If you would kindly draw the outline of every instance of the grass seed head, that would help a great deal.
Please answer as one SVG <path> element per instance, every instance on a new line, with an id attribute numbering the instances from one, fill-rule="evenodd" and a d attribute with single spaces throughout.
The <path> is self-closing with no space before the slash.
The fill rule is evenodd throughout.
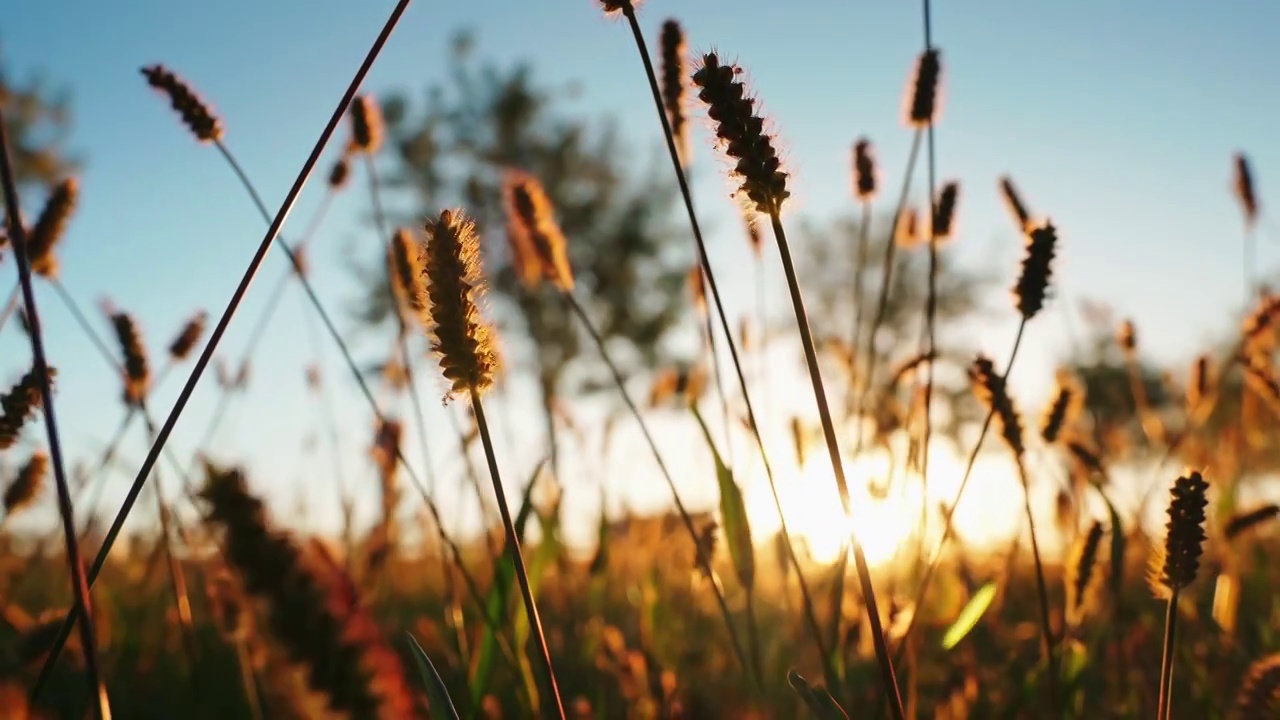
<path id="1" fill-rule="evenodd" d="M 693 83 L 700 88 L 698 96 L 707 106 L 709 116 L 714 124 L 718 144 L 725 154 L 736 161 L 733 173 L 740 184 L 739 190 L 757 213 L 768 215 L 779 212 L 783 203 L 789 196 L 787 189 L 787 174 L 781 170 L 781 163 L 770 136 L 765 132 L 764 121 L 754 110 L 755 100 L 747 96 L 745 84 L 740 78 L 742 71 L 737 65 L 722 65 L 716 52 L 704 54 L 700 67 L 692 75 Z"/>
<path id="2" fill-rule="evenodd" d="M 203 336 L 208 316 L 206 311 L 200 310 L 190 318 L 170 345 L 168 351 L 171 358 L 175 362 L 185 360 L 195 348 Z"/>
<path id="3" fill-rule="evenodd" d="M 333 560 L 310 543 L 300 548 L 289 535 L 270 526 L 263 503 L 249 492 L 242 472 L 207 468 L 208 479 L 201 495 L 208 505 L 205 520 L 223 530 L 224 557 L 239 578 L 246 593 L 266 605 L 266 630 L 292 661 L 304 667 L 309 688 L 325 696 L 331 709 L 342 716 L 386 719 L 412 717 L 416 700 L 395 653 L 390 650 L 349 578 Z"/>
<path id="4" fill-rule="evenodd" d="M 1163 552 L 1159 553 L 1161 562 L 1156 579 L 1160 587 L 1170 593 L 1186 587 L 1194 581 L 1203 549 L 1206 497 L 1208 485 L 1199 472 L 1193 471 L 1176 480 L 1170 491 L 1170 501 L 1167 511 L 1166 536 Z"/>
<path id="5" fill-rule="evenodd" d="M 855 197 L 861 202 L 869 202 L 874 198 L 877 188 L 877 170 L 874 151 L 868 138 L 862 137 L 855 142 L 853 153 L 853 188 Z"/>
<path id="6" fill-rule="evenodd" d="M 640 4 L 641 0 L 599 0 L 602 10 L 606 16 L 615 16 L 619 14 L 627 14 L 634 13 L 636 7 Z"/>
<path id="7" fill-rule="evenodd" d="M 1247 158 L 1242 152 L 1237 152 L 1234 156 L 1234 185 L 1235 193 L 1242 209 L 1247 226 L 1251 227 L 1256 224 L 1259 208 L 1252 172 Z"/>
<path id="8" fill-rule="evenodd" d="M 1056 251 L 1057 239 L 1056 230 L 1050 221 L 1031 230 L 1027 236 L 1026 249 L 1019 278 L 1014 289 L 1017 308 L 1024 320 L 1029 320 L 1039 313 L 1044 306 L 1051 277 L 1052 263 Z"/>
<path id="9" fill-rule="evenodd" d="M 1248 511 L 1234 514 L 1226 524 L 1224 534 L 1227 539 L 1231 540 L 1246 532 L 1275 518 L 1280 516 L 1280 505 L 1269 503 L 1260 506 Z"/>
<path id="10" fill-rule="evenodd" d="M 1095 520 L 1087 532 L 1076 543 L 1067 567 L 1067 614 L 1077 621 L 1083 616 L 1089 605 L 1090 593 L 1094 585 L 1094 580 L 1101 576 L 1097 571 L 1098 553 L 1104 532 L 1102 524 Z"/>
<path id="11" fill-rule="evenodd" d="M 39 496 L 48 474 L 49 464 L 48 456 L 42 452 L 35 452 L 18 472 L 3 493 L 3 503 L 7 517 L 19 511 L 33 503 Z"/>
<path id="12" fill-rule="evenodd" d="M 903 250 L 911 250 L 920 244 L 919 220 L 916 208 L 905 207 L 901 212 L 894 227 L 894 242 L 897 247 Z"/>
<path id="13" fill-rule="evenodd" d="M 536 263 L 541 277 L 548 279 L 559 291 L 573 291 L 574 279 L 567 253 L 567 242 L 555 218 L 551 203 L 541 183 L 531 175 L 512 169 L 505 174 L 503 188 L 509 235 L 518 272 L 522 278 L 534 276 L 529 263 Z"/>
<path id="14" fill-rule="evenodd" d="M 42 404 L 39 372 L 34 366 L 8 392 L 0 396 L 0 450 L 6 450 L 15 443 L 23 426 L 27 421 Z M 56 371 L 50 366 L 49 373 L 51 383 Z"/>
<path id="15" fill-rule="evenodd" d="M 1031 222 L 1030 214 L 1018 190 L 1010 176 L 1006 175 L 1000 178 L 999 185 L 1003 199 L 1020 232 L 1027 232 Z"/>
<path id="16" fill-rule="evenodd" d="M 403 317 L 410 318 L 421 318 L 426 308 L 426 292 L 422 258 L 422 248 L 408 228 L 399 228 L 394 234 L 388 246 L 388 273 L 392 289 Z"/>
<path id="17" fill-rule="evenodd" d="M 969 373 L 979 399 L 992 411 L 1000 424 L 1002 436 L 1012 452 L 1018 456 L 1023 456 L 1025 449 L 1020 418 L 1008 394 L 1004 378 L 996 371 L 992 362 L 989 358 L 979 355 L 971 366 Z"/>
<path id="18" fill-rule="evenodd" d="M 932 240 L 940 242 L 950 239 L 955 233 L 955 218 L 958 200 L 959 186 L 958 182 L 953 181 L 945 184 L 940 190 L 933 209 L 932 231 Z"/>
<path id="19" fill-rule="evenodd" d="M 1266 718 L 1274 718 L 1280 711 L 1280 653 L 1276 653 L 1256 661 L 1251 665 L 1237 696 L 1236 703 L 1236 716 L 1242 720 L 1262 720 Z"/>
<path id="20" fill-rule="evenodd" d="M 1071 375 L 1065 370 L 1058 373 L 1056 390 L 1052 401 L 1046 411 L 1041 426 L 1041 436 L 1047 444 L 1055 444 L 1062 435 L 1062 431 L 1071 425 L 1079 411 L 1082 399 L 1079 385 Z"/>
<path id="21" fill-rule="evenodd" d="M 909 88 L 907 112 L 907 125 L 918 128 L 926 127 L 935 122 L 939 103 L 941 66 L 939 50 L 930 48 L 919 56 Z"/>
<path id="22" fill-rule="evenodd" d="M 352 101 L 349 112 L 351 123 L 352 137 L 350 147 L 351 152 L 371 155 L 377 152 L 383 142 L 384 134 L 384 126 L 381 111 L 376 98 L 366 94 L 358 96 Z"/>
<path id="23" fill-rule="evenodd" d="M 157 64 L 151 66 L 143 67 L 141 71 L 148 83 L 168 97 L 172 106 L 180 115 L 182 120 L 200 142 L 207 143 L 220 141 L 225 133 L 220 120 L 211 109 L 188 84 L 162 65 Z"/>
<path id="24" fill-rule="evenodd" d="M 660 36 L 661 78 L 661 95 L 673 137 L 681 160 L 687 166 L 690 161 L 690 148 L 687 111 L 686 107 L 687 97 L 686 79 L 688 75 L 686 56 L 688 51 L 685 35 L 679 23 L 674 19 L 668 19 L 663 23 Z"/>
<path id="25" fill-rule="evenodd" d="M 692 301 L 695 309 L 700 316 L 705 316 L 708 311 L 707 301 L 702 270 L 700 263 L 695 262 L 691 267 L 687 277 L 687 281 Z"/>
<path id="26" fill-rule="evenodd" d="M 1121 324 L 1117 333 L 1117 341 L 1120 348 L 1127 358 L 1132 357 L 1136 352 L 1137 346 L 1136 327 L 1132 320 L 1126 319 Z"/>
<path id="27" fill-rule="evenodd" d="M 1186 394 L 1187 412 L 1194 414 L 1198 412 L 1206 400 L 1213 393 L 1211 374 L 1212 368 L 1211 361 L 1208 355 L 1201 355 L 1193 363 Z"/>
<path id="28" fill-rule="evenodd" d="M 110 319 L 122 351 L 124 362 L 125 402 L 131 405 L 141 405 L 149 390 L 151 378 L 147 353 L 135 321 L 129 314 L 122 312 L 111 313 Z"/>
<path id="29" fill-rule="evenodd" d="M 79 196 L 79 183 L 73 176 L 65 179 L 55 186 L 27 237 L 28 258 L 32 272 L 47 278 L 54 278 L 58 275 L 59 263 L 55 251 L 65 232 L 70 219 L 76 208 Z"/>
<path id="30" fill-rule="evenodd" d="M 336 160 L 331 169 L 327 179 L 328 186 L 333 192 L 342 189 L 347 183 L 350 177 L 350 162 L 348 157 L 345 155 Z"/>
<path id="31" fill-rule="evenodd" d="M 429 315 L 433 337 L 432 349 L 438 356 L 444 377 L 451 382 L 450 395 L 456 395 L 472 390 L 480 392 L 490 388 L 499 363 L 493 329 L 482 317 L 479 305 L 483 299 L 485 285 L 482 275 L 478 243 L 474 224 L 459 210 L 446 209 L 426 225 L 425 270 Z"/>

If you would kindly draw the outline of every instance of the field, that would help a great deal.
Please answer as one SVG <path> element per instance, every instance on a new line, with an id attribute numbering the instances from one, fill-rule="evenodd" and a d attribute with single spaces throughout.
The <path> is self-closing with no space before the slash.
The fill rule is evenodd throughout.
<path id="1" fill-rule="evenodd" d="M 1258 262 L 1260 240 L 1274 239 L 1248 155 L 1223 157 L 1240 223 L 1216 241 L 1244 255 L 1243 308 L 1189 366 L 1167 367 L 1145 353 L 1143 328 L 1098 304 L 1072 304 L 1054 269 L 1069 237 L 1005 175 L 994 188 L 942 178 L 935 167 L 947 57 L 930 42 L 930 2 L 919 54 L 905 71 L 900 132 L 910 140 L 904 168 L 882 165 L 871 138 L 849 137 L 848 222 L 820 229 L 791 215 L 795 177 L 759 95 L 745 83 L 751 60 L 691 48 L 678 17 L 641 26 L 660 3 L 607 0 L 582 5 L 610 17 L 621 66 L 645 81 L 661 155 L 648 177 L 607 132 L 547 119 L 550 100 L 520 69 L 475 71 L 467 38 L 456 39 L 449 83 L 423 107 L 363 89 L 409 0 L 399 0 L 279 207 L 269 206 L 231 148 L 229 124 L 179 68 L 148 64 L 136 80 L 175 132 L 231 169 L 268 229 L 227 304 L 191 312 L 170 338 L 144 338 L 145 319 L 107 300 L 93 317 L 63 282 L 63 258 L 83 192 L 74 164 L 26 142 L 39 97 L 0 92 L 5 220 L 0 269 L 17 277 L 0 318 L 0 483 L 0 718 L 1102 718 L 1280 718 L 1280 507 L 1277 503 L 1280 303 Z M 65 443 L 67 370 L 46 339 L 73 335 L 119 402 L 120 427 L 101 449 Z M 307 411 L 250 404 L 283 379 L 250 375 L 271 345 L 268 325 L 287 290 L 300 298 L 316 359 L 304 368 Z M 360 287 L 357 339 L 321 288 L 333 271 L 314 260 L 331 202 L 359 193 L 370 263 L 347 261 Z M 1018 263 L 976 272 L 955 260 L 963 204 L 978 195 L 997 197 L 1020 241 Z M 704 241 L 705 203 L 692 180 L 696 142 L 713 148 L 735 199 L 742 261 L 726 272 Z M 307 426 L 303 450 L 272 448 L 272 468 L 297 460 L 295 496 L 215 440 L 224 425 L 249 436 L 268 423 Z M 1013 384 L 1015 365 L 1049 357 L 1032 330 L 1074 314 L 1081 311 L 1041 407 L 1029 407 Z M 1007 347 L 991 358 L 966 342 L 991 306 L 1017 321 Z M 308 181 L 324 200 L 281 234 Z M 179 419 L 203 430 L 190 455 L 170 443 Z M 233 321 L 254 328 L 238 353 L 219 346 Z M 128 432 L 145 433 L 147 454 L 133 458 L 121 442 Z M 268 252 L 289 259 L 285 274 L 263 280 Z M 360 475 L 349 478 L 342 446 L 359 446 Z M 198 385 L 213 411 L 188 418 Z M 160 386 L 182 388 L 170 409 L 155 400 Z M 103 491 L 122 467 L 128 491 Z"/>

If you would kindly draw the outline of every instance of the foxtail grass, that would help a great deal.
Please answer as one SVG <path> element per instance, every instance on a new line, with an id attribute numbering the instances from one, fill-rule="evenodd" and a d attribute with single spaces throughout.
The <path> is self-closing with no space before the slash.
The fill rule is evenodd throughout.
<path id="1" fill-rule="evenodd" d="M 998 423 L 1000 432 L 1014 460 L 1024 492 L 1024 513 L 1027 521 L 1035 570 L 1048 682 L 1050 710 L 1056 717 L 1060 715 L 1057 690 L 1058 675 L 1054 649 L 1055 643 L 1049 604 L 1049 598 L 1030 495 L 1031 489 L 1025 461 L 1026 450 L 1021 420 L 1007 391 L 1005 375 L 998 373 L 990 359 L 980 356 L 971 366 L 970 373 L 976 392 Z M 1020 303 L 1028 299 L 1028 293 L 1018 293 Z"/>
<path id="2" fill-rule="evenodd" d="M 164 446 L 216 350 L 274 240 L 315 167 L 324 148 L 340 123 L 344 112 L 411 0 L 399 0 L 364 59 L 301 169 L 221 316 L 169 414 L 159 431 L 104 539 L 86 578 L 81 578 L 83 602 L 77 602 L 68 614 L 31 691 L 31 697 L 36 698 L 47 682 L 48 676 L 74 624 L 83 615 L 86 621 L 80 627 L 92 626 L 86 608 L 88 588 L 99 573 Z M 33 338 L 39 335 L 39 326 L 32 298 L 27 298 L 27 306 L 32 315 Z M 78 560 L 78 551 L 74 551 L 74 530 L 68 530 L 69 555 Z M 51 455 L 54 459 L 55 477 L 60 474 L 60 453 L 54 451 L 51 443 Z M 68 495 L 63 503 L 68 527 L 73 527 L 70 523 L 70 500 Z M 16 190 L 9 202 L 16 208 Z M 60 495 L 66 493 L 65 480 L 61 484 Z M 9 218 L 16 220 L 16 212 L 9 212 Z"/>
<path id="3" fill-rule="evenodd" d="M 33 366 L 30 375 L 41 399 L 64 539 L 65 548 L 74 600 L 68 620 L 79 614 L 82 643 L 88 680 L 90 684 L 92 716 L 100 720 L 111 718 L 107 693 L 99 667 L 89 582 L 86 578 L 75 528 L 74 515 L 53 402 L 52 371 L 47 362 L 41 325 L 32 282 L 33 267 L 20 207 L 4 113 L 0 109 L 0 183 L 3 187 L 4 205 L 8 223 L 7 234 L 13 246 L 24 306 L 29 319 Z M 35 403 L 29 385 L 16 408 L 4 403 L 4 414 L 7 418 L 12 410 L 22 410 L 23 417 Z M 50 653 L 49 665 L 57 653 Z M 69 636 L 69 622 L 64 625 Z"/>
<path id="4" fill-rule="evenodd" d="M 787 283 L 836 484 L 846 517 L 852 512 L 849 491 L 830 409 L 804 304 L 781 217 L 782 206 L 790 195 L 787 185 L 788 174 L 782 170 L 780 160 L 769 135 L 765 133 L 763 118 L 757 114 L 736 66 L 721 64 L 716 53 L 706 53 L 693 76 L 694 84 L 699 87 L 699 98 L 707 106 L 721 150 L 736 163 L 733 173 L 740 197 L 751 211 L 770 219 Z M 882 691 L 892 699 L 891 708 L 900 719 L 904 712 L 878 611 L 874 587 L 864 552 L 855 532 L 851 543 L 881 674 Z"/>
<path id="5" fill-rule="evenodd" d="M 635 420 L 670 490 L 682 523 L 692 539 L 699 567 L 709 580 L 739 662 L 758 684 L 761 680 L 757 664 L 748 659 L 719 582 L 715 579 L 705 544 L 699 541 L 699 533 L 644 418 L 626 388 L 625 380 L 612 358 L 602 337 L 582 305 L 574 295 L 572 269 L 567 260 L 567 242 L 554 216 L 554 211 L 539 181 L 534 177 L 519 173 L 508 174 L 506 185 L 508 234 L 516 248 L 525 247 L 523 262 L 534 267 L 521 273 L 524 277 L 545 279 L 558 291 L 565 303 L 589 335 L 609 370 L 624 403 Z M 706 297 L 703 292 L 703 274 L 701 266 L 694 266 L 689 283 L 694 290 L 694 302 L 700 313 L 706 314 Z M 758 649 L 753 643 L 751 657 L 758 657 Z"/>
<path id="6" fill-rule="evenodd" d="M 1041 311 L 1047 298 L 1052 275 L 1052 260 L 1056 252 L 1058 240 L 1056 228 L 1047 220 L 1026 234 L 1026 244 L 1020 275 L 1013 288 L 1013 299 L 1020 316 L 1018 328 L 1003 371 L 999 375 L 1002 383 L 1006 381 L 1016 359 L 1028 324 L 1033 317 Z M 943 521 L 943 531 L 919 581 L 914 602 L 914 607 L 920 607 L 926 594 L 933 576 L 941 561 L 946 544 L 954 534 L 953 517 L 966 488 L 985 438 L 996 415 L 996 406 L 989 407 L 977 438 L 965 464 L 965 469 L 953 500 L 947 507 Z M 914 614 L 903 634 L 895 659 L 900 658 L 919 616 Z"/>
<path id="7" fill-rule="evenodd" d="M 506 549 L 513 564 L 533 636 L 539 651 L 545 683 L 543 701 L 552 713 L 563 720 L 565 714 L 550 653 L 502 482 L 482 402 L 482 394 L 492 386 L 499 362 L 494 328 L 482 317 L 479 306 L 483 299 L 485 282 L 480 265 L 478 241 L 474 225 L 461 211 L 445 209 L 427 225 L 423 257 L 426 299 L 423 305 L 432 334 L 432 350 L 438 357 L 442 374 L 449 384 L 449 395 L 469 397 L 485 453 L 506 536 Z"/>
<path id="8" fill-rule="evenodd" d="M 1167 601 L 1159 698 L 1158 719 L 1165 720 L 1171 717 L 1172 682 L 1179 592 L 1195 581 L 1203 549 L 1207 483 L 1199 472 L 1193 471 L 1176 479 L 1170 490 L 1170 499 L 1167 511 L 1166 536 L 1163 545 L 1155 547 L 1156 552 L 1152 559 L 1152 588 Z"/>

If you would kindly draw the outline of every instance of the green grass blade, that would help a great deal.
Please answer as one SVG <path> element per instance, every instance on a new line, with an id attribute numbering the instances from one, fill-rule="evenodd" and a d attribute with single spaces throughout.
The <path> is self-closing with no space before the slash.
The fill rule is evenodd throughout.
<path id="1" fill-rule="evenodd" d="M 690 408 L 699 425 L 714 458 L 719 493 L 722 528 L 739 581 L 745 589 L 753 588 L 755 569 L 754 549 L 743 497 L 740 489 L 734 480 L 732 472 L 725 464 L 717 449 L 704 420 L 695 406 L 691 404 Z"/>
<path id="2" fill-rule="evenodd" d="M 406 633 L 409 645 L 416 662 L 418 673 L 429 700 L 429 715 L 432 720 L 458 720 L 459 717 L 446 688 L 443 682 L 431 661 L 412 634 Z"/>
<path id="3" fill-rule="evenodd" d="M 944 636 L 942 643 L 943 648 L 949 650 L 955 647 L 960 641 L 964 639 L 983 616 L 995 597 L 998 587 L 997 581 L 990 581 L 977 591 L 962 610 L 955 621 L 948 629 Z"/>
<path id="4" fill-rule="evenodd" d="M 478 649 L 475 653 L 469 686 L 469 706 L 466 718 L 472 719 L 477 717 L 481 704 L 486 693 L 499 650 L 497 638 L 490 626 L 486 622 Z M 484 609 L 489 617 L 501 619 L 507 615 L 511 597 L 511 592 L 515 579 L 515 565 L 507 554 L 503 553 L 496 561 L 492 585 L 486 595 Z M 521 504 L 514 521 L 517 538 L 523 541 L 525 526 L 533 511 L 532 490 L 545 462 L 539 463 L 531 475 L 524 492 Z M 527 673 L 527 667 L 517 668 L 523 675 Z"/>
<path id="5" fill-rule="evenodd" d="M 810 685 L 806 679 L 793 670 L 790 670 L 787 677 L 788 682 L 805 704 L 819 720 L 848 720 L 847 714 L 824 687 L 820 685 L 816 686 Z"/>

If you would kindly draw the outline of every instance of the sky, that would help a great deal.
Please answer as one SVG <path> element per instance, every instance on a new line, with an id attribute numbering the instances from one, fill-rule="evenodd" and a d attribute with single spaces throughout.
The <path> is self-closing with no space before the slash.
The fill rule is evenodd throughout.
<path id="1" fill-rule="evenodd" d="M 1280 226 L 1268 218 L 1269 169 L 1280 166 L 1273 119 L 1280 114 L 1280 81 L 1268 70 L 1278 58 L 1270 28 L 1280 27 L 1280 5 L 1259 0 L 1222 5 L 1144 1 L 1037 3 L 992 0 L 981 3 L 934 3 L 934 40 L 944 55 L 943 104 L 936 135 L 938 179 L 962 181 L 958 236 L 947 252 L 1012 284 L 1022 245 L 995 192 L 998 176 L 1012 174 L 1036 214 L 1053 218 L 1062 243 L 1054 271 L 1060 303 L 1088 298 L 1108 303 L 1137 323 L 1144 352 L 1164 362 L 1186 363 L 1240 306 L 1242 296 L 1241 214 L 1230 192 L 1233 152 L 1248 153 L 1262 199 L 1261 268 L 1274 270 Z M 63 246 L 63 281 L 82 306 L 92 311 L 104 295 L 140 318 L 155 355 L 196 308 L 220 312 L 266 228 L 215 150 L 198 145 L 137 73 L 140 66 L 162 62 L 197 87 L 224 120 L 227 141 L 273 209 L 277 207 L 394 2 L 226 0 L 214 12 L 184 13 L 161 1 L 11 0 L 0 11 L 0 52 L 11 75 L 39 73 L 70 90 L 75 123 L 71 146 L 83 155 L 82 202 Z M 653 0 L 640 8 L 641 23 L 651 44 L 669 14 L 683 22 L 694 53 L 714 49 L 744 66 L 778 137 L 794 186 L 788 218 L 830 219 L 853 211 L 849 190 L 849 146 L 861 134 L 874 142 L 885 189 L 898 187 L 911 137 L 900 121 L 904 86 L 923 41 L 920 4 L 885 0 L 812 0 L 802 3 Z M 564 111 L 616 121 L 636 153 L 657 151 L 661 134 L 626 23 L 604 17 L 590 1 L 419 3 L 411 5 L 363 87 L 374 94 L 406 89 L 414 98 L 444 73 L 450 37 L 459 29 L 474 32 L 479 56 L 501 63 L 530 60 L 542 82 L 580 89 Z M 256 484 L 287 512 L 301 499 L 312 516 L 333 518 L 333 463 L 302 445 L 322 417 L 305 390 L 301 368 L 314 357 L 301 293 L 292 286 L 255 362 L 253 393 L 234 404 L 215 450 L 252 468 Z M 58 411 L 73 459 L 99 452 L 121 419 L 118 386 L 52 292 L 39 292 L 52 361 L 60 369 Z M 711 229 L 711 253 L 732 308 L 749 308 L 754 283 L 727 182 L 702 124 L 696 128 L 699 208 Z M 343 248 L 367 260 L 380 251 L 364 220 L 368 204 L 355 190 L 337 199 L 314 250 L 315 280 L 346 336 L 355 330 L 345 310 L 356 296 Z M 1065 309 L 1056 306 L 1033 323 L 1011 383 L 1028 406 L 1045 397 L 1056 360 L 1069 348 Z M 322 342 L 326 375 L 345 418 L 341 472 L 354 487 L 372 487 L 367 416 L 327 341 Z M 273 251 L 223 344 L 227 352 L 240 349 L 286 261 Z M 609 493 L 612 505 L 665 503 L 651 468 L 624 461 Z M 218 397 L 211 374 L 201 384 L 170 442 L 181 458 L 189 457 Z M 997 316 L 966 339 L 997 358 L 1005 356 L 1017 323 L 1012 307 L 996 297 Z M 528 392 L 498 412 L 508 418 L 504 446 L 526 472 L 536 460 L 524 431 Z M 27 357 L 23 337 L 11 327 L 0 333 L 0 371 L 15 379 Z M 321 177 L 308 186 L 283 233 L 297 235 L 325 192 Z M 707 458 L 692 458 L 691 505 L 714 498 Z M 156 390 L 152 411 L 163 417 L 190 368 L 185 365 Z M 658 424 L 660 443 L 691 445 L 686 418 Z M 445 423 L 442 384 L 423 390 L 432 428 Z M 567 490 L 584 515 L 597 512 L 599 489 Z M 137 426 L 122 461 L 136 468 L 146 448 Z M 119 502 L 131 472 L 112 475 L 106 502 Z M 612 452 L 623 460 L 645 451 L 632 433 Z M 356 340 L 361 359 L 377 358 L 382 340 Z M 769 264 L 771 297 L 783 297 L 777 259 Z M 319 167 L 327 169 L 343 138 L 338 136 Z M 917 201 L 928 193 L 920 172 L 912 190 Z M 371 513 L 377 495 L 363 492 L 362 513 Z M 438 475 L 454 472 L 439 459 Z"/>

